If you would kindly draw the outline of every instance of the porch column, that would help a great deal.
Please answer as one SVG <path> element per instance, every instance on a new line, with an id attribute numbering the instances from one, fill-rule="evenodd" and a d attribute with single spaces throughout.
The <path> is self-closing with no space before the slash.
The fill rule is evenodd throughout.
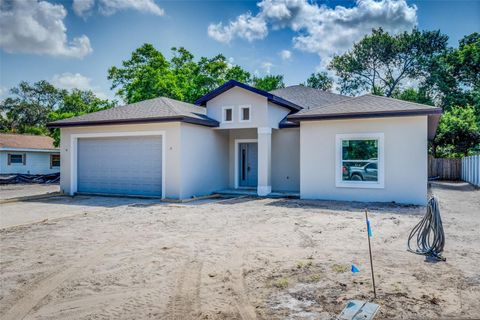
<path id="1" fill-rule="evenodd" d="M 272 129 L 269 127 L 260 127 L 256 130 L 258 130 L 258 179 L 257 194 L 260 196 L 265 196 L 271 193 L 271 141 Z"/>

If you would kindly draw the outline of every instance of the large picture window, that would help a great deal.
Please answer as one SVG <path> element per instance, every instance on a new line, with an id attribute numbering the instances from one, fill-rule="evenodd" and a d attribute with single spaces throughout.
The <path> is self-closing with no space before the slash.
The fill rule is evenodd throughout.
<path id="1" fill-rule="evenodd" d="M 337 135 L 336 148 L 337 146 L 336 177 L 336 183 L 338 187 L 364 187 L 381 188 L 384 186 L 383 157 L 383 134 L 347 134 L 343 135 Z"/>

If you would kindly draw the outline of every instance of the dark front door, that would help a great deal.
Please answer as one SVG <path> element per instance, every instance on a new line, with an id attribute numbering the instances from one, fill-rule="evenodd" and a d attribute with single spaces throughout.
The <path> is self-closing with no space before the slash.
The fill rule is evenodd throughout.
<path id="1" fill-rule="evenodd" d="M 257 168 L 258 150 L 257 143 L 240 143 L 239 146 L 239 187 L 257 187 Z"/>

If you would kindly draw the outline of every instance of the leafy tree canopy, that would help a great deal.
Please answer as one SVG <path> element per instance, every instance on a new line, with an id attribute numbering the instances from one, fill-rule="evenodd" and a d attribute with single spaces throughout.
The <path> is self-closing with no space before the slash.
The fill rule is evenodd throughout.
<path id="1" fill-rule="evenodd" d="M 456 157 L 467 156 L 471 152 L 475 150 L 480 152 L 480 126 L 475 113 L 475 109 L 471 106 L 467 106 L 465 107 L 454 107 L 444 113 L 441 118 L 433 146 L 433 152 L 434 156 L 445 157 Z"/>
<path id="2" fill-rule="evenodd" d="M 263 77 L 254 77 L 251 84 L 255 87 L 262 90 L 267 91 L 269 91 L 285 87 L 285 85 L 283 81 L 283 75 L 267 75 Z"/>
<path id="3" fill-rule="evenodd" d="M 11 133 L 23 133 L 43 135 L 53 135 L 58 145 L 59 139 L 59 134 L 58 130 L 49 130 L 45 127 L 48 122 L 102 110 L 114 106 L 115 102 L 104 100 L 99 98 L 91 91 L 84 91 L 76 89 L 69 91 L 56 88 L 46 81 L 42 80 L 31 84 L 27 82 L 21 82 L 18 86 L 14 87 L 10 90 L 10 96 L 0 102 L 0 131 Z"/>
<path id="4" fill-rule="evenodd" d="M 415 29 L 410 32 L 405 32 L 395 35 L 391 35 L 381 28 L 373 30 L 371 35 L 365 36 L 362 40 L 355 44 L 351 50 L 342 55 L 335 56 L 328 67 L 335 71 L 339 79 L 341 93 L 353 95 L 365 91 L 390 97 L 397 90 L 401 87 L 406 80 L 417 81 L 428 76 L 428 67 L 433 59 L 446 50 L 448 37 L 437 31 L 420 31 Z"/>
<path id="5" fill-rule="evenodd" d="M 308 79 L 307 78 L 306 86 L 313 88 L 322 90 L 326 91 L 330 91 L 332 89 L 333 85 L 333 79 L 329 77 L 327 73 L 325 71 L 321 71 L 323 72 L 312 73 Z"/>
<path id="6" fill-rule="evenodd" d="M 123 61 L 121 67 L 112 66 L 108 71 L 108 77 L 112 82 L 112 89 L 117 89 L 117 93 L 126 103 L 131 103 L 162 96 L 188 102 L 193 102 L 200 97 L 231 79 L 256 86 L 261 89 L 270 90 L 283 86 L 283 76 L 252 77 L 251 74 L 237 65 L 231 65 L 223 54 L 219 54 L 211 58 L 203 57 L 196 61 L 192 53 L 182 47 L 178 48 L 172 48 L 172 58 L 169 60 L 151 44 L 145 44 L 133 52 L 130 59 Z"/>

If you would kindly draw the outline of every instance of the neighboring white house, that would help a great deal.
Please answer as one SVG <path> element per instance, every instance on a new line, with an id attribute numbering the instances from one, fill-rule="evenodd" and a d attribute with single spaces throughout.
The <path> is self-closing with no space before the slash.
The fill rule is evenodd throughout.
<path id="1" fill-rule="evenodd" d="M 11 134 L 0 134 L 0 174 L 43 174 L 58 173 L 60 170 L 60 153 L 59 149 L 54 147 L 53 139 L 46 136 Z"/>
<path id="2" fill-rule="evenodd" d="M 425 204 L 427 199 L 427 142 L 434 137 L 441 112 L 439 108 L 389 98 L 367 95 L 354 98 L 301 86 L 293 86 L 268 92 L 231 80 L 196 101 L 194 105 L 162 97 L 51 123 L 50 127 L 61 128 L 61 190 L 67 194 L 90 193 L 157 196 L 163 198 L 184 199 L 227 189 L 255 191 L 258 195 L 265 196 L 273 192 L 298 192 L 301 198 L 391 202 Z"/>

